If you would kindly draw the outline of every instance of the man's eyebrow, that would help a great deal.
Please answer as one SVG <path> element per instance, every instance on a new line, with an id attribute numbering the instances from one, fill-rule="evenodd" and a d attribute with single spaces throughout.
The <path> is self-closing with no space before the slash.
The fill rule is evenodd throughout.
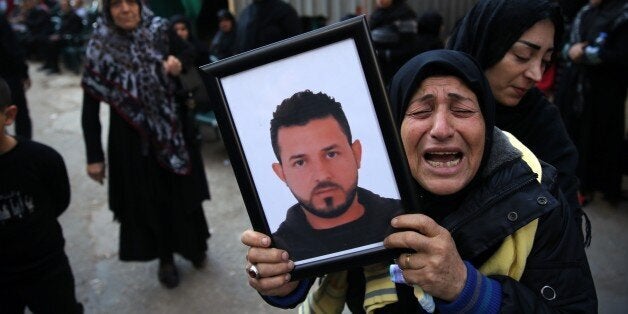
<path id="1" fill-rule="evenodd" d="M 338 146 L 338 144 L 332 144 L 330 145 L 325 147 L 320 150 L 326 152 L 337 148 Z M 307 155 L 305 154 L 296 154 L 289 157 L 289 160 L 300 159 L 304 158 Z"/>
<path id="2" fill-rule="evenodd" d="M 531 48 L 536 50 L 540 50 L 541 48 L 542 47 L 538 45 L 528 41 L 524 40 L 519 40 L 516 42 L 521 43 Z M 553 51 L 554 49 L 554 47 L 551 47 L 547 50 L 549 51 Z"/>
<path id="3" fill-rule="evenodd" d="M 291 156 L 290 155 L 289 160 L 300 159 L 306 156 L 304 155 L 306 154 L 296 154 Z"/>

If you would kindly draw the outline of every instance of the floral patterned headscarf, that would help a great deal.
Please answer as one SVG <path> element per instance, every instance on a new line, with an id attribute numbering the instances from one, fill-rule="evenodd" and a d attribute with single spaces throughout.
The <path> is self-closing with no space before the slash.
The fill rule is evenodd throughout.
<path id="1" fill-rule="evenodd" d="M 126 31 L 116 27 L 108 14 L 102 14 L 97 21 L 96 27 L 86 49 L 86 60 L 82 83 L 84 90 L 98 99 L 107 103 L 125 120 L 150 144 L 158 162 L 166 168 L 177 174 L 187 174 L 190 170 L 190 159 L 182 131 L 182 127 L 177 115 L 177 105 L 174 98 L 175 85 L 173 80 L 164 70 L 163 61 L 168 57 L 168 21 L 156 16 L 146 7 L 141 7 L 141 22 L 134 30 Z M 104 12 L 108 11 L 106 4 Z"/>

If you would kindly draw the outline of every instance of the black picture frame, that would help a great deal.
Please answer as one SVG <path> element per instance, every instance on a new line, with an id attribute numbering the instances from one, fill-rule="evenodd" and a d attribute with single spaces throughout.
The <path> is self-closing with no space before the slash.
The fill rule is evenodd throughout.
<path id="1" fill-rule="evenodd" d="M 277 160 L 272 150 L 269 130 L 272 113 L 282 100 L 290 97 L 293 93 L 307 89 L 313 92 L 322 91 L 341 103 L 345 111 L 355 138 L 370 137 L 359 172 L 359 185 L 368 184 L 377 193 L 389 198 L 400 199 L 400 208 L 418 208 L 413 191 L 414 182 L 408 168 L 404 151 L 392 116 L 364 15 L 334 24 L 201 67 L 210 76 L 212 100 L 218 101 L 214 108 L 219 126 L 253 229 L 272 237 L 278 222 L 285 214 L 288 207 L 275 202 L 289 202 L 296 203 L 296 199 L 271 170 L 271 163 Z M 381 241 L 379 242 L 296 261 L 292 276 L 292 280 L 315 276 L 352 267 L 371 264 L 392 258 L 396 253 L 384 248 Z M 289 195 L 292 199 L 286 200 L 280 194 Z M 365 170 L 368 162 L 370 171 Z"/>

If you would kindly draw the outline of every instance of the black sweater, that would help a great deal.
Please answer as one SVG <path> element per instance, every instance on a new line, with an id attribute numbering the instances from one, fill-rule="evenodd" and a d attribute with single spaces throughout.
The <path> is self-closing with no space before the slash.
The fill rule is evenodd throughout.
<path id="1" fill-rule="evenodd" d="M 297 261 L 351 249 L 370 244 L 381 242 L 391 232 L 390 221 L 401 212 L 401 204 L 399 200 L 384 198 L 363 188 L 358 188 L 357 192 L 358 202 L 365 207 L 365 214 L 356 220 L 334 228 L 318 230 L 314 229 L 310 226 L 300 205 L 296 204 L 288 210 L 286 219 L 273 235 L 273 240 L 277 246 L 288 251 L 292 260 Z"/>
<path id="2" fill-rule="evenodd" d="M 0 283 L 12 281 L 16 279 L 25 280 L 26 275 L 42 271 L 57 259 L 64 258 L 64 239 L 57 217 L 67 209 L 70 199 L 69 181 L 64 161 L 54 149 L 42 144 L 25 140 L 18 140 L 18 144 L 10 151 L 0 156 Z"/>

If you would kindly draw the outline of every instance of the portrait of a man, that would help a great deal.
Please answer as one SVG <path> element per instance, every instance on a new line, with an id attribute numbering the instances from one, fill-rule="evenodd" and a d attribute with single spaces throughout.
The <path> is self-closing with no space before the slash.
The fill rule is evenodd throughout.
<path id="1" fill-rule="evenodd" d="M 296 93 L 284 100 L 277 106 L 270 124 L 271 142 L 277 161 L 271 165 L 274 173 L 285 184 L 296 199 L 296 203 L 287 210 L 285 219 L 273 234 L 273 240 L 276 246 L 287 250 L 291 259 L 298 261 L 381 242 L 390 230 L 390 220 L 401 211 L 400 200 L 381 197 L 373 192 L 358 186 L 358 176 L 362 158 L 362 145 L 359 139 L 353 139 L 347 118 L 340 103 L 325 93 L 305 90 Z"/>

